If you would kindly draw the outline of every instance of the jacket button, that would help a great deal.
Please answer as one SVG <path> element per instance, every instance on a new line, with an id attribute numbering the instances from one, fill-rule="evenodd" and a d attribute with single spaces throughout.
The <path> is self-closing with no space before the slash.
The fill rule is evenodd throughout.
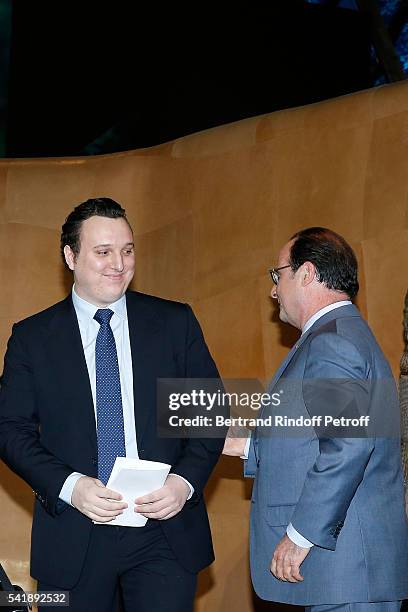
<path id="1" fill-rule="evenodd" d="M 91 459 L 92 465 L 96 466 L 97 464 L 97 459 L 95 458 L 93 458 Z"/>

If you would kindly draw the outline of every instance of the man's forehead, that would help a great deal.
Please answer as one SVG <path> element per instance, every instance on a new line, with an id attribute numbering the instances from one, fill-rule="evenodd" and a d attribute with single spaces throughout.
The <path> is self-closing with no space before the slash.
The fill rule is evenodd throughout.
<path id="1" fill-rule="evenodd" d="M 97 241 L 106 243 L 117 237 L 129 238 L 129 242 L 133 241 L 132 231 L 126 220 L 122 218 L 118 218 L 114 219 L 100 216 L 94 216 L 84 220 L 81 226 L 81 238 L 91 240 L 92 242 Z"/>
<path id="2" fill-rule="evenodd" d="M 290 254 L 290 250 L 293 243 L 293 240 L 291 240 L 286 243 L 280 250 L 278 256 L 278 266 L 281 265 L 288 263 Z"/>

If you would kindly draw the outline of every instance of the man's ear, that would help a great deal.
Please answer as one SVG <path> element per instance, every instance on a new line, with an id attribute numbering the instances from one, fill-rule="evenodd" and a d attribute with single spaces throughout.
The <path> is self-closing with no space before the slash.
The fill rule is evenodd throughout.
<path id="1" fill-rule="evenodd" d="M 65 260 L 69 268 L 72 272 L 75 268 L 75 255 L 70 246 L 69 245 L 65 245 L 63 250 L 64 254 Z"/>
<path id="2" fill-rule="evenodd" d="M 306 261 L 302 266 L 301 276 L 301 280 L 302 286 L 306 286 L 310 284 L 315 278 L 316 276 L 316 272 L 314 264 L 310 262 Z"/>

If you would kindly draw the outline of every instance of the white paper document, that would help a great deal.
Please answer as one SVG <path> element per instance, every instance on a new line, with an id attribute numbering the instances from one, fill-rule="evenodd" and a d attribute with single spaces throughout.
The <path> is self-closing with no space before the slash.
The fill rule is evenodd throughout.
<path id="1" fill-rule="evenodd" d="M 147 523 L 147 518 L 139 514 L 134 512 L 135 504 L 135 499 L 152 492 L 162 487 L 167 477 L 171 466 L 167 464 L 158 462 L 122 457 L 117 457 L 110 477 L 106 486 L 110 489 L 119 493 L 123 496 L 123 499 L 128 505 L 121 515 L 106 523 L 93 522 L 98 524 L 109 525 L 138 527 L 143 526 Z"/>

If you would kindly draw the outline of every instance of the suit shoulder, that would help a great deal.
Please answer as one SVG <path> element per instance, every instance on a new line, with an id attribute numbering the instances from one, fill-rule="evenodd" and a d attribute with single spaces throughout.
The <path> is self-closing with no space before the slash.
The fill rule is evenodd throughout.
<path id="1" fill-rule="evenodd" d="M 333 319 L 320 326 L 312 332 L 312 337 L 315 338 L 320 336 L 324 336 L 337 342 L 341 342 L 343 341 L 351 343 L 357 348 L 369 339 L 375 340 L 370 329 L 364 319 L 359 316 L 347 316 Z"/>
<path id="2" fill-rule="evenodd" d="M 364 364 L 365 371 L 375 372 L 377 376 L 391 377 L 392 375 L 390 367 L 375 337 L 366 321 L 360 316 L 339 317 L 326 323 L 314 331 L 311 336 L 310 349 L 324 355 L 335 355 L 344 361 Z"/>
<path id="3" fill-rule="evenodd" d="M 179 334 L 184 330 L 187 334 L 189 330 L 194 330 L 198 333 L 201 333 L 201 327 L 191 307 L 186 303 L 166 299 L 138 292 L 126 292 L 127 300 L 128 314 L 131 308 L 132 313 L 144 317 L 154 318 L 162 322 L 171 333 Z"/>
<path id="4" fill-rule="evenodd" d="M 56 314 L 68 306 L 68 301 L 71 299 L 69 295 L 68 297 L 61 301 L 37 313 L 35 313 L 15 323 L 14 329 L 23 331 L 27 331 L 32 329 L 36 329 L 48 323 L 54 316 Z"/>
<path id="5" fill-rule="evenodd" d="M 353 354 L 356 358 L 366 360 L 365 340 L 361 332 L 358 334 L 358 330 L 364 322 L 361 318 L 357 318 L 357 329 L 354 320 L 357 317 L 351 317 L 347 320 L 338 318 L 331 320 L 317 328 L 311 335 L 310 344 L 310 349 L 320 353 L 346 356 L 350 359 Z"/>
<path id="6" fill-rule="evenodd" d="M 367 359 L 374 351 L 381 352 L 381 350 L 375 337 L 367 322 L 360 316 L 354 316 L 350 317 L 341 317 L 335 320 L 338 338 L 351 344 Z"/>
<path id="7" fill-rule="evenodd" d="M 156 296 L 135 291 L 127 291 L 127 297 L 128 303 L 132 305 L 137 303 L 142 304 L 160 313 L 185 313 L 190 308 L 188 304 L 181 302 L 167 299 Z"/>

